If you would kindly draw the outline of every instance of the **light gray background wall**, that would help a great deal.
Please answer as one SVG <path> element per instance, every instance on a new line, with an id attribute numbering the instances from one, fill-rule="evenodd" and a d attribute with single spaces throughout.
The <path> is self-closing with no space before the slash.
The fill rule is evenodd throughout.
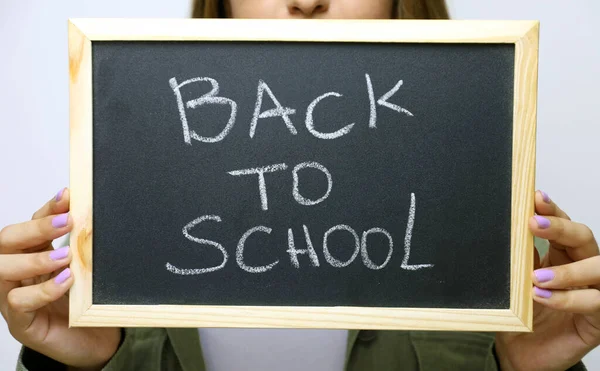
<path id="1" fill-rule="evenodd" d="M 97 0 L 66 0 L 58 1 L 36 0 L 0 0 L 0 227 L 28 219 L 36 209 L 62 187 L 68 185 L 68 76 L 66 19 L 70 17 L 187 17 L 189 10 L 189 0 Z M 541 38 L 539 92 L 537 187 L 546 190 L 574 219 L 587 223 L 600 237 L 600 217 L 596 211 L 600 203 L 600 143 L 600 111 L 599 107 L 600 65 L 600 2 L 596 0 L 575 0 L 568 2 L 556 0 L 512 0 L 492 1 L 470 0 L 449 0 L 452 16 L 458 19 L 537 19 L 541 21 Z M 0 370 L 13 369 L 20 345 L 11 338 L 4 322 L 0 320 Z M 585 359 L 591 370 L 600 370 L 600 351 L 596 350 Z"/>

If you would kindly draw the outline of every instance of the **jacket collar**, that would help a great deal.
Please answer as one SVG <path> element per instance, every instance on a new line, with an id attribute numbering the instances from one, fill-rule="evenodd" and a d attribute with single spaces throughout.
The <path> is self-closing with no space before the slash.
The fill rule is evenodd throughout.
<path id="1" fill-rule="evenodd" d="M 348 335 L 346 351 L 344 367 L 345 371 L 347 369 L 350 359 L 350 355 L 352 354 L 352 350 L 357 339 L 359 334 L 359 330 L 349 330 Z"/>
<path id="2" fill-rule="evenodd" d="M 201 345 L 199 338 L 198 328 L 167 328 L 167 333 L 174 351 L 179 361 L 183 371 L 206 371 Z"/>

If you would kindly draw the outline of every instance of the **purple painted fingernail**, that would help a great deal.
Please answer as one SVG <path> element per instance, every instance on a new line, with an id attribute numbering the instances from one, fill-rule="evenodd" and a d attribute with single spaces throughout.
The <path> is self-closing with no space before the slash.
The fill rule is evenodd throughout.
<path id="1" fill-rule="evenodd" d="M 55 228 L 61 228 L 67 225 L 68 219 L 68 213 L 64 213 L 56 216 L 52 219 L 52 226 Z"/>
<path id="2" fill-rule="evenodd" d="M 543 191 L 540 191 L 544 202 L 549 203 L 550 203 L 550 199 L 548 195 L 548 194 Z"/>
<path id="3" fill-rule="evenodd" d="M 539 269 L 535 271 L 534 272 L 537 280 L 542 283 L 545 282 L 551 281 L 555 276 L 553 270 L 547 269 Z"/>
<path id="4" fill-rule="evenodd" d="M 67 257 L 69 252 L 69 246 L 67 246 L 54 250 L 49 254 L 50 258 L 50 259 L 54 260 L 54 261 L 63 259 Z"/>
<path id="5" fill-rule="evenodd" d="M 56 195 L 55 197 L 55 201 L 57 202 L 61 200 L 63 193 L 65 189 L 66 188 L 62 188 Z"/>
<path id="6" fill-rule="evenodd" d="M 534 292 L 536 296 L 544 298 L 549 298 L 552 296 L 552 292 L 549 290 L 539 288 L 534 286 Z"/>
<path id="7" fill-rule="evenodd" d="M 550 227 L 550 220 L 542 216 L 537 215 L 533 217 L 536 219 L 539 228 L 544 229 Z"/>
<path id="8" fill-rule="evenodd" d="M 70 277 L 71 273 L 70 268 L 67 268 L 65 269 L 55 277 L 55 282 L 56 284 L 60 284 L 67 280 Z"/>

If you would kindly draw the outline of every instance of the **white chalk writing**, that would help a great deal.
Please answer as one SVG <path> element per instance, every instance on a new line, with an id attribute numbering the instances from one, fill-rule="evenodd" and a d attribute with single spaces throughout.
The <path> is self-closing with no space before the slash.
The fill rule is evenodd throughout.
<path id="1" fill-rule="evenodd" d="M 254 168 L 239 170 L 229 171 L 228 174 L 235 176 L 255 174 L 258 174 L 259 187 L 259 191 L 261 202 L 261 206 L 263 210 L 268 210 L 268 200 L 265 180 L 264 173 L 269 173 L 281 170 L 287 169 L 287 165 L 284 163 L 278 164 Z"/>
<path id="2" fill-rule="evenodd" d="M 194 275 L 217 271 L 218 270 L 224 267 L 228 260 L 228 253 L 222 245 L 213 241 L 195 237 L 189 233 L 192 228 L 201 223 L 207 220 L 213 220 L 211 221 L 221 222 L 221 217 L 214 215 L 205 215 L 192 221 L 183 227 L 182 233 L 187 239 L 200 244 L 204 244 L 216 247 L 223 255 L 223 262 L 218 266 L 208 268 L 186 269 L 179 268 L 167 262 L 166 267 L 170 272 L 181 275 Z"/>
<path id="3" fill-rule="evenodd" d="M 176 97 L 182 126 L 185 143 L 191 145 L 191 138 L 201 142 L 213 143 L 221 141 L 226 137 L 233 127 L 235 123 L 237 111 L 237 103 L 231 99 L 217 96 L 219 92 L 219 83 L 214 79 L 206 77 L 200 77 L 187 80 L 179 85 L 174 77 L 169 80 L 170 85 L 174 92 Z M 229 105 L 231 110 L 228 122 L 219 135 L 212 137 L 206 137 L 198 135 L 195 131 L 189 128 L 187 117 L 180 89 L 184 86 L 191 83 L 205 81 L 210 82 L 212 86 L 212 90 L 199 98 L 187 102 L 186 106 L 191 109 L 207 104 L 212 104 Z"/>
<path id="4" fill-rule="evenodd" d="M 264 266 L 253 267 L 245 264 L 243 256 L 246 239 L 255 232 L 261 232 L 269 234 L 271 233 L 272 229 L 264 226 L 258 226 L 250 229 L 243 234 L 238 243 L 236 253 L 236 261 L 239 267 L 245 271 L 251 273 L 263 273 L 272 269 L 275 265 L 279 263 L 279 260 Z"/>
<path id="5" fill-rule="evenodd" d="M 250 138 L 254 138 L 258 120 L 259 118 L 282 117 L 291 134 L 296 135 L 297 132 L 289 117 L 289 115 L 295 114 L 296 110 L 282 106 L 269 87 L 264 81 L 260 80 L 258 85 L 257 98 L 253 116 L 250 127 Z M 262 107 L 263 97 L 265 90 L 276 107 L 260 113 Z"/>

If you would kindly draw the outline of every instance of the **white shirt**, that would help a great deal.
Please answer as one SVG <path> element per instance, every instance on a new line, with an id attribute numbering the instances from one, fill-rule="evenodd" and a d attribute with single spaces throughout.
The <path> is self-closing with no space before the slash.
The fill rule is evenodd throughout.
<path id="1" fill-rule="evenodd" d="M 220 329 L 205 328 L 199 329 L 200 339 L 207 371 L 308 371 L 343 371 L 346 351 L 348 331 L 344 330 L 286 329 Z"/>

